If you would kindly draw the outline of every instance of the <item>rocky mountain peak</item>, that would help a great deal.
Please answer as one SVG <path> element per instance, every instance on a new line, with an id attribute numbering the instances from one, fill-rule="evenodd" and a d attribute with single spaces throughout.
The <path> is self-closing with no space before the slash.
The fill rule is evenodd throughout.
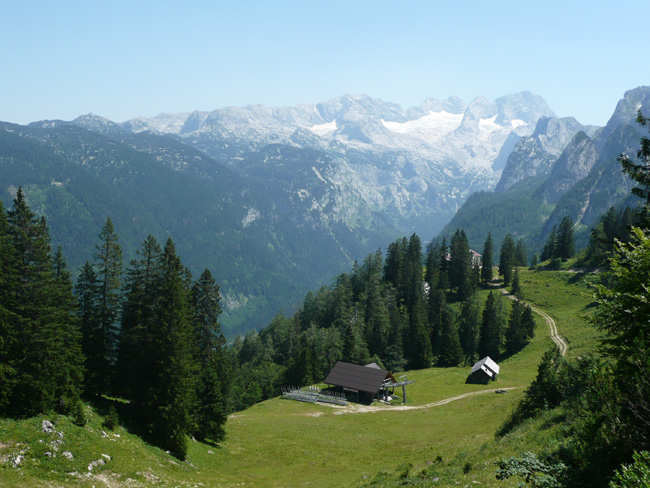
<path id="1" fill-rule="evenodd" d="M 500 180 L 494 190 L 500 192 L 507 190 L 517 183 L 531 177 L 546 175 L 550 172 L 553 164 L 576 133 L 583 130 L 583 126 L 572 117 L 559 118 L 541 117 L 537 123 L 533 132 L 530 136 L 521 138 L 517 143 L 508 158 Z"/>

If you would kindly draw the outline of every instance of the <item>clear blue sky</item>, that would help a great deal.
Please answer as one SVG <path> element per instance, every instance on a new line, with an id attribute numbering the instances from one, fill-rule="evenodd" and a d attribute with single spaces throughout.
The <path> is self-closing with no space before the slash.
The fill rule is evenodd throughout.
<path id="1" fill-rule="evenodd" d="M 650 1 L 471 1 L 332 1 L 262 2 L 122 1 L 98 2 L 85 0 L 77 2 L 59 1 L 3 2 L 0 14 L 0 120 L 22 123 L 47 118 L 69 119 L 90 111 L 120 122 L 133 116 L 250 104 L 287 105 L 316 102 L 347 93 L 363 93 L 409 106 L 429 97 L 443 98 L 454 94 L 466 99 L 481 95 L 491 98 L 526 89 L 542 95 L 559 116 L 574 115 L 583 123 L 604 124 L 625 90 L 650 82 Z"/>

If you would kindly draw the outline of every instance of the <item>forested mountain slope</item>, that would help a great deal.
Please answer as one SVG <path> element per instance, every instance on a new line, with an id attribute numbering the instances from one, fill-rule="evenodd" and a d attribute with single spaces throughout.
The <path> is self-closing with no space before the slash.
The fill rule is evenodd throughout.
<path id="1" fill-rule="evenodd" d="M 0 174 L 2 200 L 9 205 L 19 186 L 23 186 L 29 203 L 36 213 L 46 216 L 51 226 L 54 244 L 61 244 L 73 270 L 92 257 L 94 241 L 106 217 L 111 216 L 128 260 L 145 237 L 150 233 L 162 239 L 172 236 L 190 268 L 196 273 L 206 266 L 213 269 L 224 293 L 226 309 L 225 328 L 231 334 L 263 325 L 281 308 L 289 308 L 312 286 L 351 263 L 353 257 L 362 255 L 379 246 L 399 232 L 382 216 L 367 207 L 361 214 L 363 225 L 352 225 L 339 220 L 322 218 L 332 203 L 325 202 L 323 209 L 312 209 L 312 201 L 304 201 L 297 192 L 290 193 L 261 179 L 247 179 L 199 152 L 167 136 L 115 132 L 109 137 L 68 123 L 50 122 L 24 126 L 0 124 Z M 309 168 L 303 168 L 306 193 L 322 183 L 316 173 L 327 174 L 327 159 L 314 157 Z M 281 172 L 284 162 L 275 169 Z"/>

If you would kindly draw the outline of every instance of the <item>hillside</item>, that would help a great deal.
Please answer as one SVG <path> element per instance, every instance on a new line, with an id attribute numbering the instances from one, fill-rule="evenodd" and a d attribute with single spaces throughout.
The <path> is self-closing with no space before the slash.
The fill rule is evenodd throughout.
<path id="1" fill-rule="evenodd" d="M 75 427 L 67 418 L 54 418 L 57 430 L 65 432 L 59 451 L 70 450 L 75 459 L 44 456 L 53 437 L 40 431 L 42 417 L 16 421 L 0 420 L 0 460 L 0 476 L 8 487 L 62 484 L 76 486 L 194 486 L 354 486 L 371 481 L 379 471 L 400 472 L 406 463 L 414 465 L 413 473 L 425 468 L 436 473 L 444 487 L 453 481 L 480 482 L 482 486 L 511 486 L 495 482 L 493 461 L 528 450 L 541 450 L 555 431 L 552 418 L 544 417 L 529 423 L 496 441 L 493 434 L 522 396 L 523 390 L 533 378 L 542 353 L 552 346 L 547 325 L 538 317 L 535 337 L 530 345 L 502 363 L 502 373 L 496 382 L 488 386 L 463 384 L 469 368 L 434 368 L 406 373 L 416 382 L 409 387 L 409 406 L 419 406 L 467 393 L 496 388 L 516 388 L 503 395 L 488 393 L 456 400 L 442 405 L 405 411 L 343 414 L 331 407 L 293 402 L 274 398 L 232 415 L 228 420 L 226 441 L 217 447 L 192 441 L 186 462 L 179 462 L 158 449 L 150 447 L 120 426 L 114 433 L 102 434 L 101 418 L 93 413 L 86 428 Z M 574 273 L 521 270 L 521 281 L 525 298 L 555 318 L 560 334 L 569 344 L 568 354 L 573 357 L 592 350 L 597 334 L 586 322 L 592 297 L 582 278 Z M 88 474 L 88 463 L 102 458 L 103 453 L 112 458 Z M 23 450 L 25 457 L 19 468 L 10 467 L 11 460 Z"/>

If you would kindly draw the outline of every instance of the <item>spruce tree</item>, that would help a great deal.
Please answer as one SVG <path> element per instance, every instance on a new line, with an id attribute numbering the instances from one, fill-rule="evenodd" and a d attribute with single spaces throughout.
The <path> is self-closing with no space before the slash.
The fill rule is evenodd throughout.
<path id="1" fill-rule="evenodd" d="M 439 258 L 440 254 L 440 249 L 438 245 L 433 245 L 433 244 L 429 246 L 427 253 L 426 261 L 425 281 L 429 284 L 430 289 L 434 289 L 438 287 L 438 283 L 440 276 L 440 262 Z"/>
<path id="2" fill-rule="evenodd" d="M 520 298 L 521 298 L 522 294 L 520 284 L 519 272 L 519 268 L 517 267 L 514 272 L 514 276 L 512 282 L 511 292 L 515 297 Z"/>
<path id="3" fill-rule="evenodd" d="M 409 328 L 408 341 L 406 348 L 408 354 L 407 358 L 411 369 L 419 369 L 431 367 L 432 357 L 432 352 L 428 329 L 426 323 L 426 312 L 422 297 L 417 297 L 409 313 Z"/>
<path id="4" fill-rule="evenodd" d="M 557 234 L 557 245 L 552 257 L 556 258 L 557 257 L 565 261 L 570 258 L 575 254 L 575 248 L 573 230 L 573 223 L 570 217 L 565 216 L 560 223 Z"/>
<path id="5" fill-rule="evenodd" d="M 81 358 L 77 351 L 78 341 L 75 318 L 71 311 L 74 304 L 61 255 L 55 268 L 50 252 L 50 240 L 45 219 L 36 217 L 28 207 L 23 191 L 19 189 L 7 217 L 7 232 L 13 251 L 13 276 L 20 278 L 13 281 L 7 306 L 11 316 L 13 330 L 9 337 L 15 347 L 9 354 L 8 362 L 14 372 L 11 399 L 7 408 L 10 415 L 32 415 L 49 410 L 68 411 L 71 406 L 70 402 L 79 396 L 81 373 L 78 362 Z"/>
<path id="6" fill-rule="evenodd" d="M 448 247 L 446 243 L 446 239 L 444 237 L 439 248 L 439 270 L 438 289 L 445 290 L 449 288 L 449 275 L 448 271 L 449 267 L 449 252 Z"/>
<path id="7" fill-rule="evenodd" d="M 9 228 L 5 211 L 0 200 L 0 271 L 0 320 L 0 416 L 6 415 L 10 406 L 15 382 L 16 370 L 16 364 L 18 357 L 18 341 L 19 329 L 17 325 L 20 319 L 11 310 L 11 306 L 14 301 L 14 290 L 16 289 L 15 256 L 9 233 Z"/>
<path id="8" fill-rule="evenodd" d="M 501 247 L 499 267 L 499 273 L 504 277 L 503 281 L 505 286 L 509 285 L 512 278 L 512 269 L 514 265 L 515 257 L 515 246 L 514 241 L 511 235 L 507 234 L 505 237 Z"/>
<path id="9" fill-rule="evenodd" d="M 54 320 L 59 324 L 57 333 L 61 354 L 56 359 L 55 371 L 58 377 L 57 384 L 60 388 L 57 394 L 60 409 L 66 413 L 70 414 L 79 409 L 80 396 L 84 373 L 84 358 L 82 350 L 82 339 L 78 315 L 79 304 L 73 293 L 73 287 L 70 274 L 67 270 L 61 247 L 58 247 L 54 257 L 53 264 L 55 287 L 55 295 L 53 299 L 56 303 Z"/>
<path id="10" fill-rule="evenodd" d="M 386 305 L 384 297 L 382 295 L 378 277 L 374 276 L 367 285 L 368 291 L 366 301 L 366 325 L 368 332 L 368 337 L 367 341 L 369 350 L 371 355 L 379 354 L 383 354 L 387 344 L 390 328 L 390 323 L 388 309 Z"/>
<path id="11" fill-rule="evenodd" d="M 535 322 L 532 309 L 529 305 L 525 305 L 522 315 L 521 321 L 522 323 L 522 327 L 528 340 L 534 338 Z"/>
<path id="12" fill-rule="evenodd" d="M 457 230 L 452 237 L 450 250 L 449 275 L 449 281 L 450 287 L 457 289 L 457 295 L 460 300 L 464 300 L 470 296 L 472 292 L 471 261 L 470 257 L 468 240 L 463 230 Z"/>
<path id="13" fill-rule="evenodd" d="M 489 293 L 483 313 L 479 337 L 479 342 L 478 351 L 480 357 L 489 356 L 494 360 L 500 359 L 500 352 L 502 337 L 501 327 L 496 304 L 496 300 L 493 292 Z"/>
<path id="14" fill-rule="evenodd" d="M 194 404 L 195 382 L 192 374 L 196 369 L 192 353 L 193 333 L 189 303 L 189 291 L 185 279 L 185 270 L 176 254 L 175 247 L 171 239 L 168 239 L 161 257 L 161 271 L 160 294 L 155 313 L 157 328 L 153 341 L 156 351 L 152 375 L 151 396 L 146 397 L 143 407 L 151 416 L 149 431 L 159 446 L 170 451 L 180 459 L 184 459 L 187 451 L 187 436 L 191 423 L 191 408 Z"/>
<path id="15" fill-rule="evenodd" d="M 197 377 L 197 405 L 194 411 L 195 436 L 201 440 L 208 438 L 215 442 L 223 439 L 225 432 L 223 427 L 227 418 L 227 410 L 226 399 L 229 389 L 227 373 L 228 369 L 224 352 L 225 340 L 220 328 L 218 317 L 221 313 L 219 288 L 209 270 L 205 269 L 191 290 L 192 318 L 194 333 L 196 363 L 198 367 Z"/>
<path id="16" fill-rule="evenodd" d="M 131 261 L 127 274 L 122 314 L 117 367 L 119 392 L 131 399 L 137 405 L 141 405 L 149 394 L 157 351 L 153 339 L 159 332 L 156 315 L 162 279 L 161 252 L 160 246 L 154 237 L 149 235 L 137 252 L 137 258 Z"/>
<path id="17" fill-rule="evenodd" d="M 544 246 L 540 257 L 541 261 L 545 261 L 554 258 L 557 254 L 557 226 L 554 225 Z"/>
<path id="18" fill-rule="evenodd" d="M 390 300 L 388 304 L 388 309 L 390 324 L 390 331 L 387 344 L 388 344 L 384 356 L 387 367 L 393 371 L 402 369 L 406 363 L 404 352 L 404 332 L 405 326 L 408 322 L 408 317 L 404 306 L 399 306 L 395 300 Z"/>
<path id="19" fill-rule="evenodd" d="M 505 348 L 508 355 L 514 354 L 522 349 L 527 343 L 528 335 L 523 323 L 523 318 L 524 306 L 518 301 L 514 301 L 511 310 L 510 318 L 508 324 L 505 334 Z"/>
<path id="20" fill-rule="evenodd" d="M 476 360 L 477 349 L 479 317 L 479 306 L 476 294 L 462 304 L 459 320 L 459 339 L 466 359 L 470 362 Z"/>
<path id="21" fill-rule="evenodd" d="M 443 367 L 456 366 L 463 361 L 463 350 L 460 341 L 458 328 L 451 311 L 450 307 L 446 306 L 441 311 L 441 339 L 440 352 L 438 360 L 438 364 Z"/>
<path id="22" fill-rule="evenodd" d="M 356 364 L 364 365 L 368 363 L 370 356 L 367 345 L 362 335 L 360 328 L 360 324 L 351 318 L 348 322 L 343 335 L 343 343 L 342 360 Z"/>
<path id="23" fill-rule="evenodd" d="M 98 341 L 92 351 L 88 351 L 89 363 L 95 365 L 99 369 L 91 372 L 88 384 L 89 393 L 100 394 L 111 390 L 117 350 L 118 334 L 119 329 L 118 324 L 121 294 L 120 292 L 122 263 L 122 252 L 111 219 L 108 217 L 99 235 L 99 243 L 96 247 L 95 258 L 95 265 L 97 276 L 97 321 L 99 329 Z"/>
<path id="24" fill-rule="evenodd" d="M 484 284 L 488 284 L 492 280 L 493 276 L 493 246 L 491 233 L 488 233 L 488 236 L 484 244 L 482 259 L 481 278 L 481 282 Z"/>
<path id="25" fill-rule="evenodd" d="M 526 247 L 523 239 L 519 239 L 516 244 L 514 264 L 517 266 L 528 266 L 528 261 Z"/>
<path id="26" fill-rule="evenodd" d="M 79 306 L 77 310 L 81 333 L 82 350 L 85 358 L 85 392 L 96 393 L 95 385 L 99 384 L 103 381 L 97 377 L 100 373 L 103 362 L 100 361 L 101 356 L 96 353 L 97 345 L 102 343 L 99 323 L 97 277 L 93 267 L 86 261 L 80 272 L 76 282 L 75 291 Z"/>
<path id="27" fill-rule="evenodd" d="M 423 290 L 423 274 L 422 265 L 421 242 L 417 234 L 412 234 L 408 242 L 405 265 L 405 290 L 403 294 L 407 308 L 411 310 L 416 302 L 422 300 Z"/>
<path id="28" fill-rule="evenodd" d="M 446 305 L 445 291 L 438 289 L 436 290 L 431 290 L 428 297 L 427 309 L 428 313 L 429 333 L 433 356 L 437 356 L 440 351 L 441 323 L 441 312 Z"/>

